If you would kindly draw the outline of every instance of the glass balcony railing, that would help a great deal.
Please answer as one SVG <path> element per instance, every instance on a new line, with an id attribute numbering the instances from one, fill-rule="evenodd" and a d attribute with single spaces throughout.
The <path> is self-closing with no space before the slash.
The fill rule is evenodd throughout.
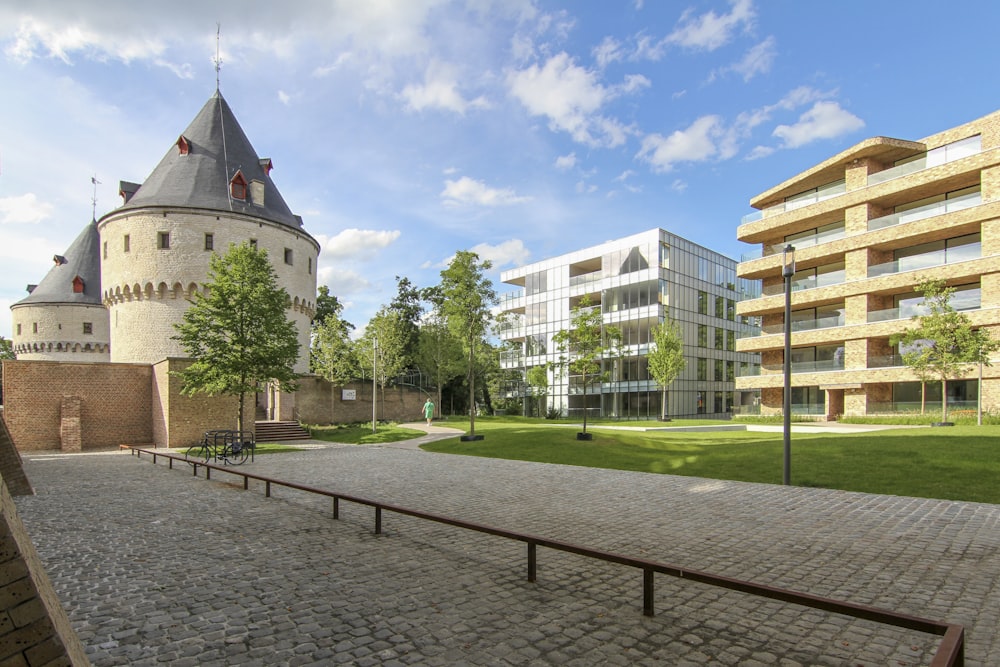
<path id="1" fill-rule="evenodd" d="M 791 362 L 791 373 L 810 373 L 840 371 L 844 370 L 844 363 L 843 359 L 832 359 L 828 360 L 822 360 Z M 767 364 L 762 367 L 769 372 L 783 372 L 784 369 L 783 364 Z"/>
<path id="2" fill-rule="evenodd" d="M 825 317 L 809 320 L 794 320 L 790 323 L 792 332 L 798 332 L 843 326 L 846 318 L 842 315 Z M 763 334 L 780 334 L 784 332 L 784 323 L 764 326 L 763 329 Z"/>
<path id="3" fill-rule="evenodd" d="M 921 304 L 871 311 L 867 315 L 867 323 L 873 323 L 905 319 L 929 314 L 929 309 Z M 961 292 L 956 292 L 949 303 L 957 311 L 975 310 L 981 307 L 980 293 L 977 289 L 975 294 L 964 298 Z"/>
<path id="4" fill-rule="evenodd" d="M 871 186 L 946 163 L 981 152 L 981 140 L 980 136 L 973 136 L 929 151 L 924 156 L 898 166 L 869 175 L 867 179 L 867 185 Z"/>
<path id="5" fill-rule="evenodd" d="M 791 288 L 793 292 L 845 283 L 845 270 L 841 269 L 842 270 L 832 271 L 819 275 L 792 281 Z M 784 283 L 767 286 L 762 290 L 763 296 L 772 296 L 784 293 Z"/>
<path id="6" fill-rule="evenodd" d="M 795 197 L 779 204 L 745 215 L 741 220 L 741 225 L 757 221 L 776 214 L 797 209 L 844 194 L 846 190 L 846 183 L 840 182 L 819 189 L 808 195 Z"/>
<path id="7" fill-rule="evenodd" d="M 741 261 L 747 261 L 780 254 L 788 244 L 799 250 L 844 238 L 847 232 L 842 228 L 815 233 L 812 235 L 798 238 L 746 252 L 741 254 Z"/>
<path id="8" fill-rule="evenodd" d="M 909 210 L 869 220 L 867 230 L 872 231 L 919 220 L 976 206 L 982 203 L 981 193 L 976 192 Z"/>
<path id="9" fill-rule="evenodd" d="M 891 355 L 870 356 L 868 359 L 868 368 L 886 368 L 901 367 L 905 366 L 901 355 L 895 354 Z"/>
<path id="10" fill-rule="evenodd" d="M 525 294 L 524 290 L 519 290 L 519 291 L 502 294 L 499 298 L 499 306 L 503 309 L 507 309 L 516 301 L 524 298 Z"/>
<path id="11" fill-rule="evenodd" d="M 600 270 L 593 272 L 570 277 L 570 287 L 575 286 L 593 283 L 601 280 L 602 272 Z"/>
<path id="12" fill-rule="evenodd" d="M 981 258 L 981 243 L 975 243 L 944 249 L 898 259 L 891 262 L 870 266 L 868 270 L 868 277 L 872 278 L 915 270 L 919 270 Z"/>

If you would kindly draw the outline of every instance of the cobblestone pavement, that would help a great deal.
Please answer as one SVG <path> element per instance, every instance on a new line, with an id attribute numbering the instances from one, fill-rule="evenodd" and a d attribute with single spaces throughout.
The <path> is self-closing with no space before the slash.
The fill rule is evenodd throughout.
<path id="1" fill-rule="evenodd" d="M 939 639 L 658 575 L 655 618 L 642 616 L 640 571 L 539 548 L 537 583 L 526 582 L 524 544 L 385 512 L 382 535 L 373 535 L 374 511 L 362 506 L 341 502 L 339 522 L 331 518 L 331 500 L 276 487 L 268 499 L 257 482 L 246 492 L 235 476 L 194 477 L 189 466 L 110 452 L 102 455 L 25 456 L 25 468 L 38 495 L 17 498 L 18 509 L 94 665 L 786 665 L 926 665 Z M 334 446 L 259 458 L 245 470 L 446 515 L 767 584 L 966 625 L 967 665 L 1000 665 L 1000 506 L 774 486 L 436 454 L 391 447 Z"/>

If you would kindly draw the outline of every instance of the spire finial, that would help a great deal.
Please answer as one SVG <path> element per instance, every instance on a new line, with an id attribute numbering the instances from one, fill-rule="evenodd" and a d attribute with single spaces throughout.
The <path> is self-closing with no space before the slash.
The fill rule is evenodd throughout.
<path id="1" fill-rule="evenodd" d="M 216 74 L 217 92 L 220 90 L 220 73 L 222 62 L 220 54 L 220 43 L 221 23 L 217 23 L 217 42 L 216 55 L 214 61 Z"/>
<path id="2" fill-rule="evenodd" d="M 97 192 L 97 186 L 102 183 L 96 179 L 96 173 L 91 179 L 93 185 L 92 206 L 92 220 L 96 220 L 96 214 Z"/>

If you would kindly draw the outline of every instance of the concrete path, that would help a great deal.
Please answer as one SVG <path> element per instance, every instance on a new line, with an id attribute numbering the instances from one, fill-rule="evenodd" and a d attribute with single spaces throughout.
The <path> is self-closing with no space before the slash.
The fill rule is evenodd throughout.
<path id="1" fill-rule="evenodd" d="M 94 665 L 785 665 L 921 665 L 937 647 L 936 638 L 658 576 L 655 618 L 641 615 L 641 574 L 629 569 L 540 548 L 537 583 L 526 582 L 524 545 L 402 516 L 384 514 L 382 536 L 373 535 L 373 510 L 342 502 L 340 522 L 332 520 L 330 500 L 276 488 L 268 499 L 261 488 L 215 474 L 211 482 L 191 476 L 191 469 L 117 453 L 80 456 L 25 455 L 25 468 L 38 495 L 17 499 L 17 506 Z M 251 469 L 258 473 L 479 522 L 763 583 L 963 624 L 967 627 L 967 665 L 1000 665 L 1000 506 L 753 484 L 416 452 L 393 446 L 335 446 L 258 458 Z"/>

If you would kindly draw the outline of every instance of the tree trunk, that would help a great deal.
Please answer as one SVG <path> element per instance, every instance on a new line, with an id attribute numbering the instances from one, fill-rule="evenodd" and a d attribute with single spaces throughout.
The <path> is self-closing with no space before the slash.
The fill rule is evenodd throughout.
<path id="1" fill-rule="evenodd" d="M 244 400 L 245 393 L 240 391 L 239 398 L 239 403 L 237 423 L 237 430 L 243 432 Z"/>
<path id="2" fill-rule="evenodd" d="M 667 416 L 666 414 L 667 408 L 667 392 L 665 386 L 661 392 L 661 418 L 665 420 Z"/>
<path id="3" fill-rule="evenodd" d="M 943 378 L 942 383 L 942 422 L 947 422 L 947 415 L 948 411 L 947 406 L 947 380 Z"/>
<path id="4" fill-rule="evenodd" d="M 470 414 L 470 435 L 475 436 L 475 399 L 474 378 L 475 374 L 474 367 L 474 345 L 470 345 L 469 364 L 469 398 L 470 404 L 469 408 Z"/>

